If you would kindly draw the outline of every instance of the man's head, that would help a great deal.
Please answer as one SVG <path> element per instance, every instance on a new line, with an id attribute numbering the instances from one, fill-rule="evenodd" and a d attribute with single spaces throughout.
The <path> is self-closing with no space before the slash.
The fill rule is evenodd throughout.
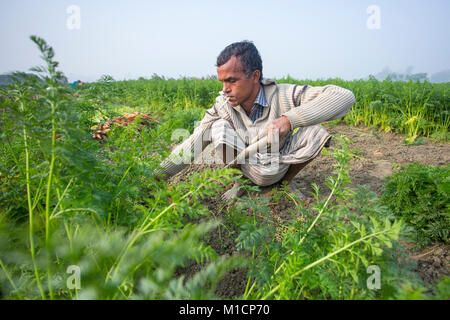
<path id="1" fill-rule="evenodd" d="M 262 61 L 258 51 L 252 42 L 248 41 L 242 41 L 227 46 L 220 54 L 217 59 L 217 72 L 219 80 L 223 82 L 223 92 L 230 98 L 229 101 L 232 106 L 242 105 L 244 107 L 252 105 L 260 88 L 260 82 L 262 78 Z"/>

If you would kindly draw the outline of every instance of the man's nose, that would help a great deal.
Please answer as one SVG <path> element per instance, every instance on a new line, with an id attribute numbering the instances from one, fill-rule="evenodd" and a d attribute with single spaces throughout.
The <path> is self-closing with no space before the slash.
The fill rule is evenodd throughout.
<path id="1" fill-rule="evenodd" d="M 231 90 L 229 86 L 225 83 L 223 85 L 223 92 L 226 93 L 227 93 L 231 92 Z"/>

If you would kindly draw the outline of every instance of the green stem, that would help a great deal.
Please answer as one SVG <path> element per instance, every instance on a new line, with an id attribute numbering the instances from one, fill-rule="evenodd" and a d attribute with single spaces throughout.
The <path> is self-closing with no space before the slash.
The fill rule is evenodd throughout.
<path id="1" fill-rule="evenodd" d="M 30 182 L 29 165 L 29 154 L 28 145 L 27 138 L 28 140 L 26 129 L 27 128 L 23 127 L 23 132 L 25 151 L 25 166 L 26 182 L 27 198 L 29 214 L 29 229 L 30 251 L 34 267 L 34 271 L 38 287 L 41 294 L 42 299 L 45 300 L 46 298 L 44 291 L 41 284 L 39 273 L 36 263 L 36 255 L 34 243 L 34 215 L 31 198 Z M 23 104 L 21 104 L 21 105 L 23 109 Z"/>
<path id="2" fill-rule="evenodd" d="M 128 244 L 124 250 L 120 255 L 120 257 L 116 263 L 112 266 L 107 275 L 105 279 L 106 284 L 111 276 L 111 272 L 112 274 L 113 270 L 115 275 L 118 271 L 120 266 L 128 251 L 141 236 L 148 232 L 146 232 L 153 224 L 155 222 L 168 211 L 176 205 L 176 203 L 172 203 L 162 211 L 154 218 L 151 221 L 147 223 L 147 217 L 141 227 L 139 231 L 134 232 L 134 236 L 132 236 Z M 199 190 L 204 186 L 203 182 L 195 191 L 191 191 L 187 193 L 180 198 L 180 202 L 186 198 L 190 195 Z"/>
<path id="3" fill-rule="evenodd" d="M 353 300 L 355 292 L 355 284 L 356 283 L 352 282 L 352 287 L 350 293 L 350 300 Z M 355 270 L 359 271 L 359 261 L 361 260 L 357 259 L 356 264 Z"/>
<path id="4" fill-rule="evenodd" d="M 1 259 L 0 260 L 0 266 L 3 270 L 7 278 L 16 292 L 19 298 L 22 299 L 24 298 L 21 296 L 17 287 L 12 279 L 11 275 L 9 273 L 6 268 Z"/>
<path id="5" fill-rule="evenodd" d="M 306 238 L 317 222 L 327 207 L 329 202 L 336 191 L 340 180 L 340 174 L 338 174 L 338 176 L 328 197 L 324 204 L 322 206 L 318 214 L 315 219 L 309 227 L 306 232 L 300 240 L 298 244 L 298 246 L 300 246 Z M 284 260 L 283 262 L 278 268 L 275 272 L 274 275 L 276 275 L 281 269 L 284 266 L 285 262 Z M 293 255 L 296 251 L 292 251 L 288 254 Z"/>
<path id="6" fill-rule="evenodd" d="M 245 299 L 248 299 L 248 297 L 250 293 L 254 286 L 255 281 L 249 291 L 249 287 L 251 280 L 251 276 L 249 276 L 248 279 L 246 286 L 245 292 L 244 293 Z M 255 255 L 255 251 L 256 247 L 254 246 L 253 245 L 252 255 L 252 259 L 254 259 Z"/>
<path id="7" fill-rule="evenodd" d="M 81 211 L 88 211 L 93 213 L 97 215 L 98 215 L 97 211 L 93 210 L 95 209 L 87 208 L 71 208 L 67 209 L 61 210 L 56 213 L 51 215 L 50 218 L 51 219 L 53 219 L 57 217 L 61 214 L 66 212 Z"/>
<path id="8" fill-rule="evenodd" d="M 335 251 L 308 265 L 302 269 L 293 274 L 290 278 L 293 279 L 299 275 L 303 272 L 308 270 L 317 265 L 340 253 L 340 252 L 344 251 L 360 242 L 364 241 L 371 238 L 387 232 L 388 230 L 383 230 L 385 231 L 380 231 L 366 236 L 354 241 L 343 247 Z M 278 285 L 273 289 L 266 295 L 261 299 L 264 300 L 277 291 L 280 287 L 280 285 Z"/>
<path id="9" fill-rule="evenodd" d="M 51 187 L 54 169 L 55 161 L 55 152 L 56 138 L 55 115 L 55 104 L 52 102 L 50 102 L 52 119 L 51 118 L 52 130 L 51 155 L 51 159 L 50 163 L 49 174 L 47 185 L 46 199 L 45 212 L 45 244 L 48 249 L 49 246 L 50 222 L 50 205 Z M 49 266 L 47 269 L 48 277 L 48 284 L 50 299 L 53 299 L 53 292 L 51 282 L 51 274 Z"/>
<path id="10" fill-rule="evenodd" d="M 324 213 L 326 208 L 327 208 L 329 202 L 336 191 L 340 180 L 340 173 L 339 173 L 337 178 L 329 195 L 327 199 L 323 205 L 322 206 L 318 214 L 315 219 L 307 230 L 305 234 L 301 239 L 299 242 L 298 246 L 300 246 L 306 238 L 309 233 L 317 222 L 322 214 Z M 286 263 L 286 260 L 284 260 L 277 269 L 271 277 L 272 279 L 281 270 Z M 255 282 L 254 282 L 250 289 L 246 294 L 246 299 L 255 287 Z M 295 251 L 291 251 L 288 255 L 292 255 L 296 252 Z"/>
<path id="11" fill-rule="evenodd" d="M 167 207 L 156 217 L 147 225 L 143 228 L 135 233 L 136 234 L 132 237 L 124 251 L 121 255 L 114 270 L 114 273 L 117 273 L 124 258 L 129 249 L 130 249 L 143 234 L 147 233 L 146 230 L 158 219 L 165 213 L 170 209 L 175 206 L 175 203 L 173 203 Z M 113 269 L 111 268 L 110 273 L 109 271 L 105 280 L 107 282 Z"/>
<path id="12" fill-rule="evenodd" d="M 67 185 L 64 191 L 63 192 L 61 196 L 58 188 L 56 188 L 56 189 L 58 200 L 58 202 L 50 215 L 50 221 L 54 215 L 57 208 L 61 205 L 61 201 L 64 199 L 65 195 L 67 192 L 74 178 L 72 178 Z M 65 209 L 61 207 L 61 209 L 62 209 L 64 210 Z"/>
<path id="13" fill-rule="evenodd" d="M 123 175 L 117 186 L 116 190 L 118 190 L 126 177 L 131 169 L 132 169 L 136 162 L 135 158 L 137 158 L 134 155 L 133 160 Z M 110 206 L 110 209 L 108 210 L 107 223 L 107 231 L 108 233 L 111 219 L 112 212 L 110 211 L 112 210 Z M 137 157 L 138 158 L 142 155 L 143 151 L 141 151 Z M 118 205 L 115 207 L 118 208 Z M 118 202 L 116 199 L 116 203 Z"/>
<path id="14" fill-rule="evenodd" d="M 39 184 L 39 185 L 35 193 L 34 199 L 33 201 L 32 208 L 34 211 L 34 209 L 37 205 L 41 197 L 41 191 L 42 183 L 44 179 L 45 178 L 41 178 Z"/>
<path id="15" fill-rule="evenodd" d="M 51 187 L 54 169 L 55 159 L 55 154 L 56 134 L 55 121 L 54 119 L 55 107 L 53 103 L 51 103 L 52 113 L 52 132 L 51 153 L 51 157 L 47 187 L 46 197 L 45 216 L 45 242 L 47 246 L 49 243 L 49 233 L 50 209 L 50 205 Z"/>

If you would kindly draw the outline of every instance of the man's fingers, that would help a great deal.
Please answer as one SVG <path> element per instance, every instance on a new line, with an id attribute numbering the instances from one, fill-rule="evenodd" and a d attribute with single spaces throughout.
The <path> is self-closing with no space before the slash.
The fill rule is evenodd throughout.
<path id="1" fill-rule="evenodd" d="M 267 131 L 267 140 L 269 144 L 275 143 L 275 142 L 279 140 L 280 134 L 280 132 L 278 128 L 273 126 L 269 126 L 269 127 Z"/>

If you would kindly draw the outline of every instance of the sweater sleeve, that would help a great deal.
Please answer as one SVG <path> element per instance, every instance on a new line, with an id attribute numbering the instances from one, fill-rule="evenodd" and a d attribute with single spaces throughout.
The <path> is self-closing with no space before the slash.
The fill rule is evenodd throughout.
<path id="1" fill-rule="evenodd" d="M 191 135 L 174 149 L 171 153 L 161 164 L 161 168 L 155 172 L 155 175 L 164 175 L 164 179 L 167 179 L 176 174 L 186 167 L 191 164 L 195 157 L 198 156 L 211 141 L 210 129 L 213 123 L 220 118 L 218 111 L 216 107 L 217 103 L 211 108 L 205 111 L 205 115 L 199 126 L 196 127 Z"/>
<path id="2" fill-rule="evenodd" d="M 355 97 L 352 91 L 335 85 L 327 85 L 314 87 L 309 86 L 304 89 L 306 90 L 298 90 L 293 94 L 292 99 L 295 102 L 294 107 L 282 115 L 287 117 L 291 123 L 291 129 L 293 130 L 299 127 L 304 127 L 313 125 L 332 120 L 338 119 L 344 116 L 351 108 L 355 102 Z"/>

